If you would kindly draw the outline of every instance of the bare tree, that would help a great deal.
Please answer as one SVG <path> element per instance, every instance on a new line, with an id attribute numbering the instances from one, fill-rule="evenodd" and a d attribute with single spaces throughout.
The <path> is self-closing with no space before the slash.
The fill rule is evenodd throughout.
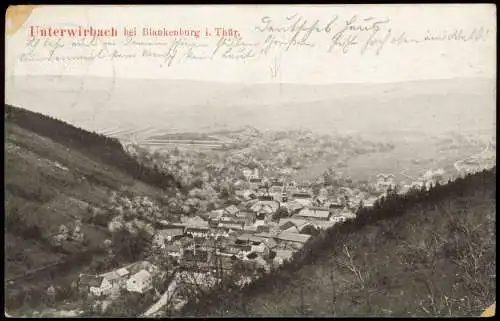
<path id="1" fill-rule="evenodd" d="M 358 282 L 359 286 L 363 289 L 365 288 L 365 279 L 359 267 L 355 264 L 354 259 L 349 250 L 348 246 L 344 243 L 343 248 L 344 258 L 340 260 L 338 259 L 337 258 L 337 263 L 348 270 L 353 273 Z"/>
<path id="2" fill-rule="evenodd" d="M 340 266 L 349 271 L 353 274 L 355 280 L 354 284 L 358 285 L 366 300 L 367 305 L 370 312 L 372 307 L 371 304 L 370 296 L 371 294 L 368 287 L 368 277 L 369 277 L 367 269 L 362 270 L 360 266 L 356 263 L 352 254 L 347 245 L 344 242 L 343 247 L 343 256 L 335 261 L 340 265 Z"/>

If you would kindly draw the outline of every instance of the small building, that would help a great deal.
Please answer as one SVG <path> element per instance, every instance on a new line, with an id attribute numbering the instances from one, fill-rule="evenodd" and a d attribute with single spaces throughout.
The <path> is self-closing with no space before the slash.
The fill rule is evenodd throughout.
<path id="1" fill-rule="evenodd" d="M 295 215 L 298 217 L 306 218 L 318 220 L 322 220 L 326 221 L 330 219 L 331 214 L 329 210 L 325 209 L 311 208 L 304 208 L 306 209 L 302 209 L 298 214 Z"/>
<path id="2" fill-rule="evenodd" d="M 363 206 L 367 208 L 370 208 L 374 206 L 376 201 L 377 201 L 377 198 L 375 197 L 370 197 L 367 199 L 363 200 Z"/>
<path id="3" fill-rule="evenodd" d="M 244 200 L 252 200 L 257 198 L 257 197 L 256 193 L 251 190 L 246 190 L 244 191 L 242 196 Z"/>
<path id="4" fill-rule="evenodd" d="M 239 190 L 234 193 L 239 197 L 240 197 L 245 201 L 249 201 L 249 200 L 257 198 L 257 195 L 252 190 L 246 189 L 248 190 Z"/>
<path id="5" fill-rule="evenodd" d="M 381 173 L 377 175 L 377 179 L 376 188 L 381 191 L 385 191 L 386 190 L 390 187 L 392 187 L 395 185 L 394 180 L 394 175 L 392 174 L 388 174 L 388 175 Z"/>
<path id="6" fill-rule="evenodd" d="M 232 230 L 233 231 L 239 231 L 243 230 L 244 226 L 244 224 L 236 224 L 231 222 L 225 223 L 226 222 L 221 222 L 220 224 L 219 222 L 218 228 L 222 229 L 226 231 Z"/>
<path id="7" fill-rule="evenodd" d="M 234 248 L 229 246 L 225 246 L 225 247 L 218 249 L 217 248 L 216 255 L 218 255 L 228 257 L 237 256 L 240 251 L 240 249 L 238 248 Z"/>
<path id="8" fill-rule="evenodd" d="M 279 220 L 278 227 L 279 225 L 279 230 L 283 231 L 295 226 L 295 227 L 299 228 L 308 222 L 308 221 L 304 219 L 300 219 L 296 218 L 297 219 L 289 218 L 282 218 Z"/>
<path id="9" fill-rule="evenodd" d="M 306 191 L 300 190 L 293 193 L 292 194 L 292 198 L 296 200 L 312 200 L 313 197 L 311 193 L 310 193 Z"/>
<path id="10" fill-rule="evenodd" d="M 241 211 L 235 214 L 235 216 L 236 218 L 245 219 L 250 217 L 251 218 L 253 217 L 255 220 L 255 213 L 250 211 L 248 211 L 244 210 L 246 211 Z"/>
<path id="11" fill-rule="evenodd" d="M 313 204 L 312 199 L 307 199 L 298 198 L 294 199 L 294 202 L 298 203 L 303 207 L 309 207 L 313 206 Z"/>
<path id="12" fill-rule="evenodd" d="M 243 229 L 244 232 L 249 233 L 257 233 L 258 231 L 258 226 L 249 225 L 245 225 Z"/>
<path id="13" fill-rule="evenodd" d="M 126 287 L 129 292 L 133 292 L 144 293 L 152 289 L 152 275 L 147 271 L 143 269 L 138 272 L 130 277 L 126 284 Z"/>
<path id="14" fill-rule="evenodd" d="M 304 244 L 305 243 L 311 238 L 311 235 L 295 233 L 291 233 L 281 232 L 276 237 L 277 239 L 282 241 L 286 241 Z"/>
<path id="15" fill-rule="evenodd" d="M 280 207 L 280 203 L 276 201 L 272 200 L 269 200 L 265 201 L 260 201 L 252 205 L 251 210 L 253 212 L 257 214 L 258 215 L 262 213 L 266 215 L 270 215 L 275 213 L 278 209 Z"/>
<path id="16" fill-rule="evenodd" d="M 251 245 L 244 244 L 240 244 L 232 243 L 234 244 L 230 244 L 226 245 L 224 249 L 221 249 L 221 252 L 234 254 L 239 255 L 245 255 L 251 252 L 252 248 Z"/>
<path id="17" fill-rule="evenodd" d="M 208 213 L 208 218 L 211 219 L 218 219 L 223 215 L 224 211 L 225 210 L 220 209 L 218 210 L 214 210 Z"/>
<path id="18" fill-rule="evenodd" d="M 262 242 L 257 245 L 252 244 L 251 247 L 250 251 L 253 252 L 254 252 L 262 256 L 267 256 L 269 253 L 269 248 L 264 244 L 266 243 Z"/>
<path id="19" fill-rule="evenodd" d="M 186 226 L 186 234 L 191 235 L 194 237 L 205 237 L 209 235 L 210 233 L 210 229 L 207 223 L 207 226 Z"/>
<path id="20" fill-rule="evenodd" d="M 263 238 L 263 244 L 264 244 L 271 250 L 275 249 L 278 245 L 278 243 L 272 238 Z"/>
<path id="21" fill-rule="evenodd" d="M 78 283 L 80 290 L 87 290 L 91 294 L 98 297 L 110 295 L 113 286 L 106 277 L 100 276 L 87 275 L 81 274 Z"/>
<path id="22" fill-rule="evenodd" d="M 330 202 L 329 207 L 331 209 L 340 209 L 344 207 L 345 206 L 341 203 L 343 202 L 337 201 L 332 201 L 334 202 Z"/>
<path id="23" fill-rule="evenodd" d="M 116 271 L 119 276 L 121 277 L 125 277 L 129 275 L 129 271 L 125 268 L 121 268 Z"/>
<path id="24" fill-rule="evenodd" d="M 239 209 L 234 205 L 230 205 L 224 209 L 224 214 L 226 214 L 230 216 L 235 216 L 239 211 Z"/>
<path id="25" fill-rule="evenodd" d="M 341 216 L 346 218 L 347 219 L 354 219 L 356 218 L 356 214 L 351 211 L 350 211 L 346 206 L 340 214 Z"/>
<path id="26" fill-rule="evenodd" d="M 289 201 L 291 202 L 287 202 L 284 206 L 288 209 L 289 213 L 294 214 L 300 211 L 304 206 L 301 202 L 295 201 Z"/>

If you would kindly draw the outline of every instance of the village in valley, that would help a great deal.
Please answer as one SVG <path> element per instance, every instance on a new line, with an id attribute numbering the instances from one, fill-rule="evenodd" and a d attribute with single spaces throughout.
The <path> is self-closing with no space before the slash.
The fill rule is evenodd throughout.
<path id="1" fill-rule="evenodd" d="M 306 316 L 358 317 L 369 316 L 476 316 L 496 302 L 496 209 L 496 86 L 493 56 L 496 12 L 492 6 L 462 6 L 312 6 L 303 7 L 243 6 L 152 7 L 114 6 L 90 7 L 10 6 L 7 15 L 4 119 L 5 134 L 4 233 L 4 308 L 6 317 L 128 317 L 132 318 Z M 112 16 L 114 27 L 104 30 Z"/>
<path id="2" fill-rule="evenodd" d="M 109 239 L 103 242 L 109 264 L 99 268 L 99 273 L 81 273 L 73 284 L 84 296 L 94 314 L 106 315 L 113 305 L 130 305 L 126 298 L 132 296 L 145 302 L 136 313 L 145 316 L 165 316 L 179 311 L 187 302 L 201 293 L 205 293 L 220 282 L 231 283 L 238 287 L 243 287 L 286 262 L 311 239 L 336 224 L 355 218 L 360 207 L 370 207 L 389 193 L 404 193 L 411 189 L 444 182 L 443 169 L 429 170 L 420 178 L 408 177 L 407 182 L 397 181 L 394 174 L 379 173 L 373 182 L 354 182 L 332 166 L 315 179 L 299 180 L 295 174 L 307 164 L 308 157 L 328 157 L 330 153 L 340 169 L 354 149 L 358 153 L 369 152 L 378 149 L 366 142 L 351 141 L 349 147 L 340 148 L 323 137 L 320 143 L 309 132 L 294 140 L 298 143 L 286 145 L 282 141 L 290 139 L 290 135 L 274 136 L 266 142 L 259 133 L 247 132 L 247 139 L 259 140 L 260 145 L 233 139 L 232 148 L 221 150 L 168 149 L 166 153 L 145 150 L 137 146 L 127 145 L 128 151 L 150 166 L 175 173 L 189 189 L 186 193 L 177 192 L 176 197 L 165 197 L 165 207 L 144 196 L 131 197 L 112 193 L 107 210 L 89 207 L 89 221 L 105 226 L 114 235 L 125 233 L 125 239 Z M 145 252 L 130 257 L 141 258 L 135 262 L 124 264 L 113 260 L 123 242 L 129 240 L 145 240 L 147 246 L 135 247 L 128 251 Z M 77 221 L 72 233 L 63 225 L 54 240 L 60 242 L 69 238 L 82 237 Z M 52 285 L 47 291 L 49 296 L 55 291 Z M 317 145 L 323 145 L 324 149 L 318 150 Z M 383 149 L 391 149 L 386 146 L 377 146 Z"/>

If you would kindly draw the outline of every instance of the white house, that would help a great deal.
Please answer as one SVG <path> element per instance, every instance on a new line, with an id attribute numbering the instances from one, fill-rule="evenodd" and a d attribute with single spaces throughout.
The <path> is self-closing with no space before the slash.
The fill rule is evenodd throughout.
<path id="1" fill-rule="evenodd" d="M 97 281 L 95 285 L 89 287 L 89 290 L 93 295 L 98 296 L 102 296 L 111 295 L 112 285 L 105 277 L 101 277 L 96 280 Z"/>
<path id="2" fill-rule="evenodd" d="M 99 275 L 99 277 L 103 277 L 104 278 L 114 287 L 119 287 L 117 288 L 124 286 L 128 275 L 129 275 L 129 271 L 125 268 L 120 268 L 116 270 L 115 270 Z"/>
<path id="3" fill-rule="evenodd" d="M 126 285 L 128 291 L 131 292 L 145 293 L 146 292 L 152 288 L 152 276 L 149 272 L 145 270 L 142 270 L 131 276 Z"/>

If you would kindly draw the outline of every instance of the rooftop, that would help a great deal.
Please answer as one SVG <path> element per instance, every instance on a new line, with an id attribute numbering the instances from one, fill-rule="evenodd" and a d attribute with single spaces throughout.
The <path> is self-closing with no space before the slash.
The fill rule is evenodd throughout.
<path id="1" fill-rule="evenodd" d="M 293 233 L 281 232 L 276 238 L 280 239 L 280 240 L 296 242 L 303 243 L 305 243 L 310 239 L 311 235 L 295 233 Z"/>
<path id="2" fill-rule="evenodd" d="M 206 226 L 208 229 L 208 223 L 200 217 L 198 216 L 196 216 L 191 218 L 185 219 L 187 220 L 183 223 L 187 226 L 185 227 L 201 227 L 205 228 Z"/>
<path id="3" fill-rule="evenodd" d="M 226 223 L 220 222 L 222 223 L 219 223 L 218 227 L 225 228 L 225 229 L 242 230 L 243 228 L 241 224 L 227 223 Z"/>
<path id="4" fill-rule="evenodd" d="M 264 238 L 263 237 L 259 237 L 254 235 L 246 234 L 241 234 L 237 239 L 238 241 L 242 241 L 259 242 L 263 242 L 264 240 Z"/>
<path id="5" fill-rule="evenodd" d="M 223 210 L 226 212 L 232 215 L 233 215 L 240 211 L 239 210 L 235 205 L 232 205 L 227 207 Z"/>
<path id="6" fill-rule="evenodd" d="M 138 272 L 131 277 L 132 278 L 139 280 L 145 280 L 152 276 L 151 275 L 149 272 L 143 269 Z"/>
<path id="7" fill-rule="evenodd" d="M 330 216 L 330 212 L 328 210 L 322 209 L 310 208 L 307 208 L 303 209 L 296 215 L 304 217 L 321 218 L 327 218 Z"/>
<path id="8" fill-rule="evenodd" d="M 264 240 L 263 241 L 266 246 L 271 249 L 275 248 L 278 244 L 277 243 L 273 238 L 264 238 Z"/>
<path id="9" fill-rule="evenodd" d="M 124 276 L 130 273 L 129 272 L 128 270 L 124 268 L 121 268 L 116 271 L 119 276 Z"/>
<path id="10" fill-rule="evenodd" d="M 289 222 L 298 227 L 300 227 L 308 222 L 308 221 L 304 219 L 295 218 L 282 218 L 280 219 L 279 220 L 279 225 L 280 227 Z"/>

